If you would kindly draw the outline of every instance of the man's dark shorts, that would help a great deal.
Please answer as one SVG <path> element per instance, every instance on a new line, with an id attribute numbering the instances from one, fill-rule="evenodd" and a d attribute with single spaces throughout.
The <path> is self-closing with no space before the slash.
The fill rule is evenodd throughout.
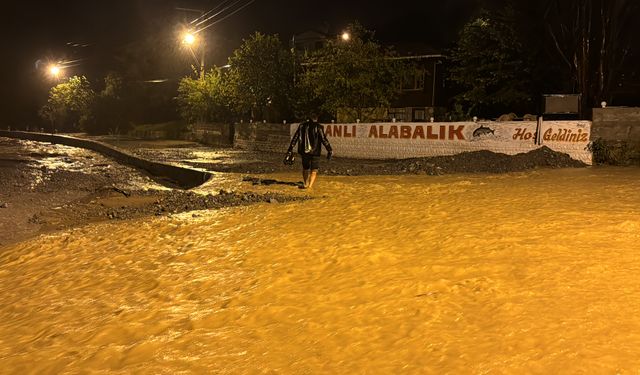
<path id="1" fill-rule="evenodd" d="M 319 169 L 319 166 L 320 156 L 310 155 L 301 155 L 302 159 L 302 163 L 303 169 L 307 170 L 312 169 L 310 170 L 315 170 Z"/>

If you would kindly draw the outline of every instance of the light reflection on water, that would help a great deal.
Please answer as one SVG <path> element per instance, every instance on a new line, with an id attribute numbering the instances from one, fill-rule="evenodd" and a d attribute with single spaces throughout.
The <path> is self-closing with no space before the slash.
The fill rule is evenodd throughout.
<path id="1" fill-rule="evenodd" d="M 0 148 L 0 160 L 8 160 L 12 163 L 19 162 L 31 167 L 24 170 L 24 180 L 28 185 L 28 190 L 33 191 L 40 187 L 47 189 L 47 184 L 54 176 L 62 180 L 61 173 L 75 174 L 92 177 L 77 177 L 81 179 L 89 180 L 97 175 L 105 178 L 105 184 L 115 180 L 121 188 L 133 190 L 146 190 L 150 189 L 163 190 L 169 189 L 151 179 L 148 175 L 141 173 L 133 167 L 119 164 L 114 164 L 112 160 L 98 153 L 83 149 L 68 146 L 29 141 L 8 140 L 3 142 Z"/>
<path id="2" fill-rule="evenodd" d="M 92 370 L 151 373 L 246 373 L 275 371 L 289 373 L 508 372 L 635 372 L 640 370 L 640 298 L 640 197 L 637 192 L 640 169 L 547 170 L 512 175 L 343 177 L 320 176 L 311 201 L 280 205 L 267 204 L 202 213 L 202 218 L 186 214 L 169 218 L 97 225 L 4 248 L 0 254 L 0 367 L 14 373 Z M 292 192 L 291 188 L 275 185 L 256 190 Z M 285 174 L 275 178 L 296 182 L 298 175 Z M 221 185 L 241 184 L 231 174 Z M 221 186 L 212 184 L 201 189 L 216 189 Z"/>

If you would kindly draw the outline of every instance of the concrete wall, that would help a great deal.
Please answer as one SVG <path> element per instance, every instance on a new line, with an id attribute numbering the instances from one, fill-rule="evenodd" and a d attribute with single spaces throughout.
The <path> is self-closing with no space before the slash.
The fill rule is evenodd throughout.
<path id="1" fill-rule="evenodd" d="M 234 147 L 242 149 L 284 153 L 288 147 L 290 142 L 290 124 L 258 123 L 241 123 L 235 124 Z"/>
<path id="2" fill-rule="evenodd" d="M 219 147 L 232 147 L 234 135 L 234 124 L 213 123 L 207 124 L 196 124 L 190 125 L 189 130 L 180 132 L 163 130 L 132 130 L 127 135 L 134 138 L 155 140 L 160 139 L 179 139 L 197 142 L 207 145 Z"/>
<path id="3" fill-rule="evenodd" d="M 170 139 L 169 132 L 162 130 L 134 130 L 127 133 L 127 135 L 134 138 L 151 140 Z"/>
<path id="4" fill-rule="evenodd" d="M 591 140 L 601 138 L 606 141 L 624 141 L 634 145 L 640 146 L 640 108 L 634 107 L 607 107 L 605 108 L 597 108 L 593 109 L 593 126 Z"/>
<path id="5" fill-rule="evenodd" d="M 195 141 L 207 145 L 221 147 L 229 147 L 233 146 L 235 128 L 235 124 L 214 123 L 209 124 L 199 124 L 191 125 L 191 131 L 182 134 L 182 138 L 186 140 Z"/>
<path id="6" fill-rule="evenodd" d="M 147 160 L 134 156 L 107 144 L 91 140 L 83 139 L 60 135 L 55 135 L 43 133 L 36 133 L 16 131 L 6 131 L 0 130 L 0 136 L 4 137 L 52 143 L 89 149 L 110 157 L 124 164 L 145 170 L 153 176 L 162 179 L 167 179 L 182 188 L 187 189 L 195 187 L 205 182 L 210 179 L 212 175 L 210 173 L 171 165 Z"/>
<path id="7" fill-rule="evenodd" d="M 528 152 L 546 146 L 556 151 L 565 153 L 587 164 L 592 164 L 592 154 L 587 149 L 591 125 L 589 121 L 524 121 L 502 122 L 481 121 L 479 122 L 405 123 L 325 124 L 325 132 L 332 145 L 336 156 L 369 159 L 400 159 L 451 155 L 467 152 L 484 150 L 511 155 Z M 290 126 L 290 135 L 296 131 L 297 123 Z"/>
<path id="8" fill-rule="evenodd" d="M 568 154 L 573 158 L 591 165 L 592 153 L 586 149 L 589 141 L 591 123 L 587 121 L 545 121 L 539 123 L 535 121 L 487 122 L 397 123 L 324 124 L 326 133 L 338 157 L 370 159 L 398 159 L 450 155 L 466 152 L 484 150 L 512 155 L 531 151 L 546 146 L 554 150 Z M 244 123 L 236 124 L 234 146 L 242 149 L 284 153 L 289 146 L 291 137 L 299 124 Z"/>

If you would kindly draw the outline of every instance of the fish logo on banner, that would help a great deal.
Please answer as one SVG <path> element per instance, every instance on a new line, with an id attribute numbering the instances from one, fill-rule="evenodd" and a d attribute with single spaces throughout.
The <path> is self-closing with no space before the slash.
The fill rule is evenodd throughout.
<path id="1" fill-rule="evenodd" d="M 476 129 L 473 133 L 473 138 L 475 139 L 480 138 L 484 138 L 488 137 L 495 136 L 495 130 L 490 128 L 483 125 L 480 126 L 480 127 Z"/>

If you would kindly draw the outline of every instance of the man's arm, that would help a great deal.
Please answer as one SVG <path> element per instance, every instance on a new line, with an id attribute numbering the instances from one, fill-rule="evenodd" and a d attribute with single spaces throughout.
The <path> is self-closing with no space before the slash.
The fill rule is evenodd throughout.
<path id="1" fill-rule="evenodd" d="M 299 140 L 300 136 L 300 125 L 299 125 L 292 139 L 289 147 L 287 153 L 291 153 L 296 144 Z"/>

